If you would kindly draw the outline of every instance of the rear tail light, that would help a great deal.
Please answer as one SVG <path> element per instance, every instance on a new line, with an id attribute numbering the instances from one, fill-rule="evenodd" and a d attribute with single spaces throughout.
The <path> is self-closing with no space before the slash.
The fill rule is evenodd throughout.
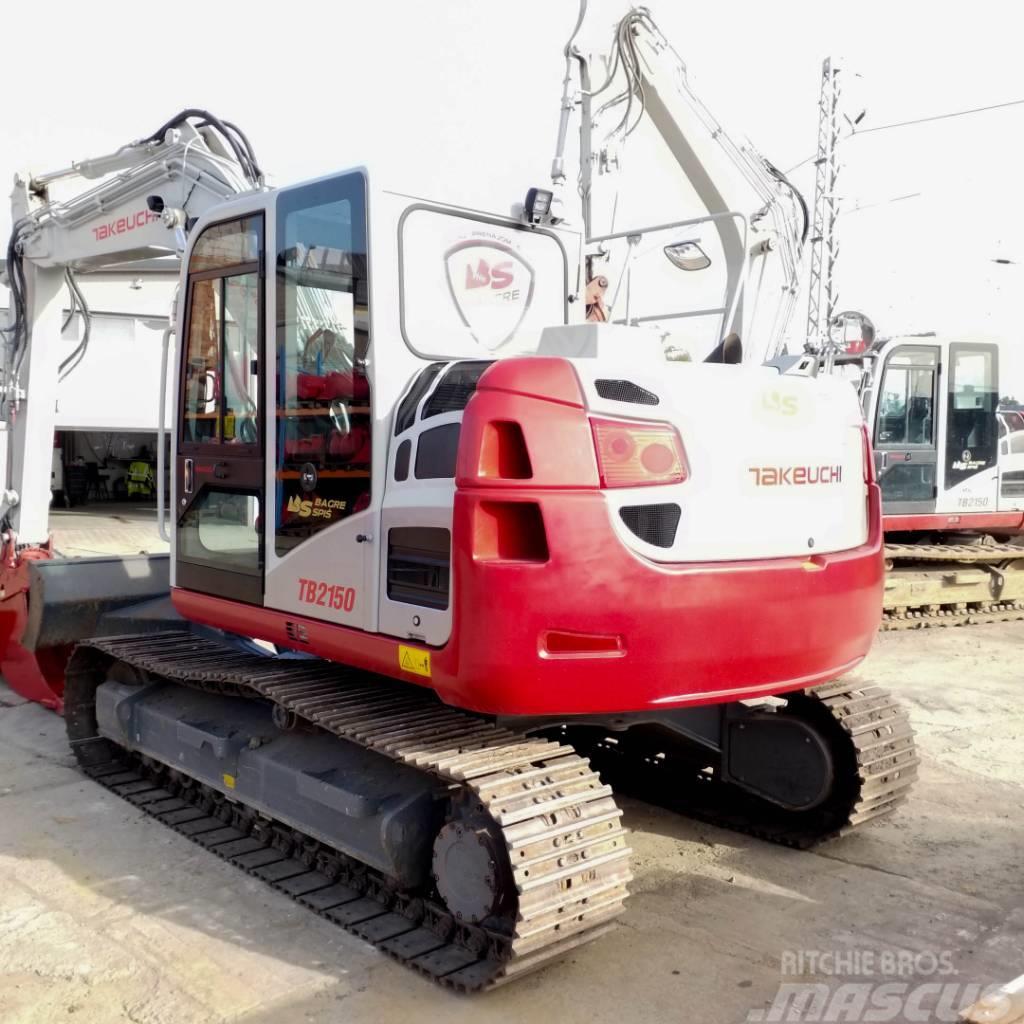
<path id="1" fill-rule="evenodd" d="M 665 423 L 644 423 L 592 418 L 591 422 L 602 487 L 610 488 L 670 484 L 684 482 L 690 474 L 683 445 L 675 426 Z"/>
<path id="2" fill-rule="evenodd" d="M 876 483 L 876 475 L 873 452 L 867 425 L 866 423 L 862 423 L 861 427 L 864 471 L 864 480 L 866 484 L 872 484 Z"/>

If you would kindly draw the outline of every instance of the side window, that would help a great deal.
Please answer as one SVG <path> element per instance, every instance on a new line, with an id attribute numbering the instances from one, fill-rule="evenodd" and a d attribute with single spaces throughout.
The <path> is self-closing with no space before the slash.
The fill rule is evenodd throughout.
<path id="1" fill-rule="evenodd" d="M 880 390 L 875 442 L 877 447 L 900 447 L 908 445 L 934 446 L 935 440 L 935 394 L 936 358 L 933 350 L 907 350 L 894 352 L 887 362 Z"/>
<path id="2" fill-rule="evenodd" d="M 220 281 L 215 279 L 196 280 L 192 285 L 191 315 L 184 373 L 184 419 L 183 442 L 195 444 L 220 441 L 221 421 L 218 405 L 218 389 L 222 314 Z"/>
<path id="3" fill-rule="evenodd" d="M 951 345 L 948 404 L 946 462 L 946 487 L 953 487 L 972 475 L 994 465 L 997 457 L 998 438 L 996 408 L 998 403 L 998 376 L 997 351 L 994 346 L 966 345 Z"/>
<path id="4" fill-rule="evenodd" d="M 190 312 L 184 355 L 182 401 L 182 446 L 231 444 L 237 448 L 259 448 L 259 391 L 258 364 L 260 343 L 261 295 L 258 257 L 262 232 L 262 217 L 251 217 L 208 228 L 194 246 L 189 263 Z"/>
<path id="5" fill-rule="evenodd" d="M 204 489 L 201 495 L 187 509 L 178 524 L 179 557 L 193 563 L 216 569 L 224 569 L 260 578 L 263 567 L 261 533 L 260 503 L 258 495 L 210 487 Z"/>
<path id="6" fill-rule="evenodd" d="M 370 502 L 371 429 L 370 390 L 365 368 L 370 339 L 367 264 L 365 185 L 362 175 L 353 174 L 282 192 L 278 198 L 276 278 L 277 282 L 277 518 L 275 550 L 281 556 L 318 531 L 365 508 Z"/>

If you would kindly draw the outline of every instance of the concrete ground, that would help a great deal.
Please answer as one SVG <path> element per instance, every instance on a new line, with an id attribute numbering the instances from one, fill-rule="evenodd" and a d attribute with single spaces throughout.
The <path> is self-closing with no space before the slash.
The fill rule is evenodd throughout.
<path id="1" fill-rule="evenodd" d="M 465 997 L 445 992 L 161 826 L 77 774 L 65 747 L 61 719 L 0 689 L 0 1021 L 6 1024 L 137 1022 L 159 1024 L 403 1021 L 683 1021 L 730 1024 L 764 1016 L 796 951 L 909 952 L 917 957 L 915 981 L 929 980 L 931 958 L 945 957 L 956 983 L 1006 981 L 1024 970 L 1024 622 L 882 636 L 860 675 L 895 688 L 910 706 L 924 761 L 912 801 L 893 818 L 811 852 L 795 852 L 684 820 L 636 801 L 624 801 L 635 857 L 635 883 L 620 928 L 566 962 L 485 996 Z M 901 1016 L 810 1016 L 800 1019 L 923 1020 Z M 826 971 L 805 962 L 803 981 L 829 980 Z"/>
<path id="2" fill-rule="evenodd" d="M 55 507 L 50 510 L 50 528 L 53 534 L 56 552 L 63 557 L 73 558 L 109 554 L 161 553 L 169 550 L 169 544 L 159 538 L 155 505 L 140 501 L 136 502 L 105 502 L 66 509 Z"/>

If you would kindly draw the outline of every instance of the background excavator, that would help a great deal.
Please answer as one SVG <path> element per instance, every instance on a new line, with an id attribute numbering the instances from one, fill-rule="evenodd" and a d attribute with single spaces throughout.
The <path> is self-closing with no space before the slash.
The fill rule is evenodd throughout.
<path id="1" fill-rule="evenodd" d="M 1024 550 L 1020 542 L 1024 527 L 1024 420 L 1012 407 L 1000 408 L 1000 396 L 1015 391 L 1016 356 L 996 337 L 931 332 L 880 337 L 870 318 L 858 310 L 839 310 L 836 283 L 839 249 L 837 226 L 842 201 L 840 152 L 865 113 L 851 117 L 841 100 L 843 72 L 829 57 L 822 63 L 815 184 L 805 355 L 796 362 L 802 372 L 834 374 L 850 381 L 857 390 L 871 438 L 882 497 L 886 567 L 883 630 L 966 624 L 1024 617 Z"/>
<path id="2" fill-rule="evenodd" d="M 834 357 L 841 373 L 852 367 L 872 439 L 882 497 L 887 569 L 883 628 L 894 629 L 994 621 L 1024 617 L 1024 552 L 1019 539 L 1024 530 L 1024 425 L 1019 412 L 1000 404 L 1006 361 L 1000 340 L 975 336 L 949 337 L 927 334 L 875 339 L 871 328 L 869 343 Z"/>
<path id="3" fill-rule="evenodd" d="M 63 710 L 73 751 L 89 776 L 175 829 L 445 985 L 477 991 L 538 968 L 603 933 L 622 909 L 630 876 L 626 835 L 606 776 L 706 820 L 804 848 L 889 813 L 904 800 L 918 763 L 906 714 L 884 690 L 843 676 L 865 656 L 878 626 L 883 576 L 880 493 L 861 412 L 848 385 L 759 365 L 784 331 L 804 230 L 800 197 L 752 148 L 735 145 L 689 88 L 684 68 L 643 8 L 624 17 L 603 60 L 575 47 L 586 6 L 570 42 L 552 189 L 531 188 L 484 211 L 395 189 L 376 169 L 358 168 L 287 188 L 269 189 L 244 133 L 203 111 L 186 110 L 144 139 L 58 176 L 107 175 L 96 188 L 62 204 L 49 198 L 54 174 L 18 182 L 8 268 L 13 300 L 4 381 L 8 475 L 0 610 L 7 640 L 3 674 L 20 691 Z M 181 254 L 175 349 L 169 502 L 158 443 L 161 526 L 171 539 L 171 556 L 68 561 L 50 557 L 46 518 L 62 288 L 70 273 L 158 253 Z M 687 216 L 624 229 L 600 220 L 601 177 L 614 178 L 642 118 L 690 189 Z M 565 139 L 578 114 L 581 144 L 573 211 L 567 209 Z M 708 363 L 665 358 L 704 340 Z M 688 285 L 713 266 L 719 284 Z"/>
<path id="4" fill-rule="evenodd" d="M 851 382 L 856 387 L 871 437 L 877 475 L 882 494 L 886 568 L 882 630 L 962 625 L 1024 618 L 1024 418 L 1014 402 L 1001 399 L 1007 388 L 1005 341 L 980 335 L 942 336 L 934 332 L 878 338 L 870 318 L 857 311 L 845 311 L 834 319 L 830 352 L 811 357 L 811 373 L 821 366 Z"/>

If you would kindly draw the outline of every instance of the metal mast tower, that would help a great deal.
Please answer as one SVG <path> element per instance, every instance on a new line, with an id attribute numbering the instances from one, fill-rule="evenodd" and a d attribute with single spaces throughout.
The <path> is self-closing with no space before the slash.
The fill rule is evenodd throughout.
<path id="1" fill-rule="evenodd" d="M 835 190 L 840 167 L 837 153 L 840 129 L 840 96 L 839 69 L 833 66 L 831 57 L 826 57 L 822 65 L 819 115 L 813 226 L 811 234 L 811 252 L 806 345 L 808 349 L 829 356 L 831 350 L 829 326 L 834 315 L 837 301 L 833 275 L 838 253 L 838 242 L 835 229 L 839 210 L 839 198 Z"/>

